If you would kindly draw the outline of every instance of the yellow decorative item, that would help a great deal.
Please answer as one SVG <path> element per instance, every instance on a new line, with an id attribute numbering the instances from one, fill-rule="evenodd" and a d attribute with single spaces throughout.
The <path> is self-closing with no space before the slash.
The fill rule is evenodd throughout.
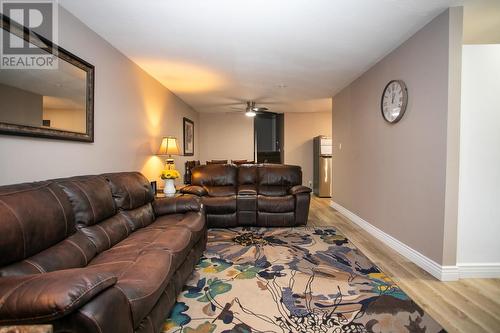
<path id="1" fill-rule="evenodd" d="M 166 169 L 162 171 L 161 175 L 161 179 L 176 179 L 180 177 L 180 173 L 177 170 L 173 169 Z"/>
<path id="2" fill-rule="evenodd" d="M 164 187 L 164 191 L 165 195 L 174 195 L 176 192 L 175 183 L 175 179 L 179 178 L 180 174 L 177 170 L 173 169 L 167 169 L 163 170 L 160 177 L 164 180 L 165 185 Z"/>

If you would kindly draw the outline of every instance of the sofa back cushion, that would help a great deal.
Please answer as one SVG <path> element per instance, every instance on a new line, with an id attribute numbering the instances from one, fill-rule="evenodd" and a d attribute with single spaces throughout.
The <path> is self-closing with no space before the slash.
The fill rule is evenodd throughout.
<path id="1" fill-rule="evenodd" d="M 216 186 L 233 186 L 233 187 L 237 185 L 237 173 L 238 169 L 235 165 L 223 164 L 213 164 L 209 165 L 198 166 L 192 169 L 192 184 L 194 185 L 211 187 Z"/>
<path id="2" fill-rule="evenodd" d="M 154 194 L 148 180 L 140 172 L 123 172 L 121 173 L 110 173 L 101 175 L 106 178 L 110 186 L 113 197 L 116 205 L 119 210 L 119 214 L 127 223 L 130 232 L 148 225 L 154 221 L 155 217 L 151 202 L 154 200 Z"/>
<path id="3" fill-rule="evenodd" d="M 55 180 L 64 190 L 71 202 L 77 226 L 95 247 L 97 253 L 103 252 L 128 236 L 132 230 L 124 216 L 118 214 L 110 185 L 104 176 L 81 176 Z"/>
<path id="4" fill-rule="evenodd" d="M 255 185 L 257 182 L 257 172 L 258 166 L 256 165 L 245 164 L 243 165 L 239 165 L 238 170 L 238 181 L 239 185 Z"/>
<path id="5" fill-rule="evenodd" d="M 300 166 L 270 164 L 260 165 L 257 171 L 258 193 L 262 195 L 273 196 L 282 196 L 287 195 L 290 188 L 296 185 L 300 185 L 302 182 L 302 172 Z"/>
<path id="6" fill-rule="evenodd" d="M 0 187 L 0 243 L 0 267 L 27 258 L 44 250 L 58 243 L 76 232 L 73 214 L 70 202 L 62 189 L 55 182 L 43 182 L 29 183 Z"/>
<path id="7" fill-rule="evenodd" d="M 154 195 L 149 181 L 139 172 L 123 172 L 119 173 L 109 173 L 101 175 L 107 179 L 111 188 L 113 198 L 116 204 L 117 208 L 124 210 L 132 210 L 151 203 L 154 199 Z"/>
<path id="8" fill-rule="evenodd" d="M 64 190 L 68 197 L 72 205 L 76 223 L 78 228 L 86 227 L 94 225 L 116 214 L 116 209 L 110 187 L 105 178 L 98 176 L 79 176 L 70 178 L 57 180 L 56 181 Z"/>
<path id="9" fill-rule="evenodd" d="M 207 191 L 207 195 L 213 197 L 224 197 L 229 196 L 236 195 L 237 191 L 237 187 L 235 186 L 204 186 Z"/>
<path id="10" fill-rule="evenodd" d="M 96 247 L 81 229 L 72 235 L 58 243 L 36 254 L 25 259 L 0 268 L 0 276 L 13 276 L 42 273 L 74 268 L 85 267 L 97 253 Z"/>

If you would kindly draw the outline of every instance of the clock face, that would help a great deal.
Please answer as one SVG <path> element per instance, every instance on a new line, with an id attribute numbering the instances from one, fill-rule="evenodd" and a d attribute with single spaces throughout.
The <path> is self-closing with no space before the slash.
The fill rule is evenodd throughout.
<path id="1" fill-rule="evenodd" d="M 383 92 L 381 103 L 381 109 L 384 119 L 390 123 L 395 123 L 399 121 L 402 117 L 406 109 L 408 97 L 407 90 L 405 83 L 401 80 L 391 80 L 386 86 Z"/>

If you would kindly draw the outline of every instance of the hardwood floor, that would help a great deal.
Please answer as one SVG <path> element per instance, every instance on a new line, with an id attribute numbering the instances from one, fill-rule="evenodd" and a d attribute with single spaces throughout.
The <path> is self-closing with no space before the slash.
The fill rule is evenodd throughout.
<path id="1" fill-rule="evenodd" d="M 500 279 L 464 279 L 452 282 L 441 282 L 372 236 L 329 206 L 331 199 L 322 199 L 313 196 L 308 225 L 317 226 L 334 226 L 346 236 L 372 261 L 376 264 L 400 286 L 406 293 L 449 332 L 479 333 L 483 332 L 500 333 Z"/>

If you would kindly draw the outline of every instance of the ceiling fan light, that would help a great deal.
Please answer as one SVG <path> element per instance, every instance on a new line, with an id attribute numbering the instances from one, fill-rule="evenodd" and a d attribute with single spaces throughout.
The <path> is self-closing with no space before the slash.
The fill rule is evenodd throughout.
<path id="1" fill-rule="evenodd" d="M 256 116 L 256 112 L 252 110 L 247 110 L 245 113 L 246 116 L 249 117 L 254 117 Z"/>

